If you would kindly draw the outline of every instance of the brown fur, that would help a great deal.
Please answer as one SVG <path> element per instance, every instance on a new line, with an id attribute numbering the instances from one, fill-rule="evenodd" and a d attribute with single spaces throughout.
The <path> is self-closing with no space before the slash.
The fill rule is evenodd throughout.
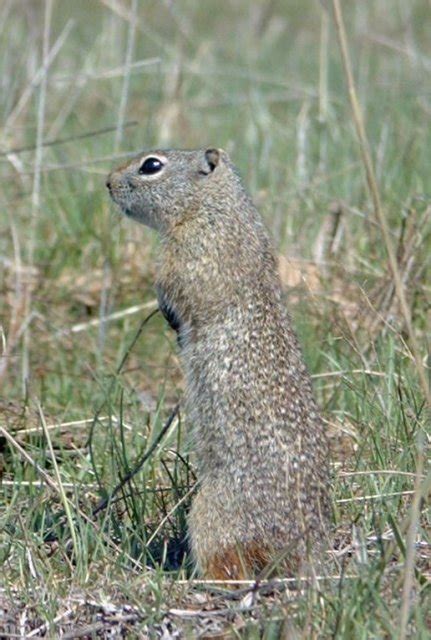
<path id="1" fill-rule="evenodd" d="M 186 379 L 187 405 L 198 472 L 199 490 L 193 503 L 189 519 L 190 544 L 198 569 L 209 578 L 257 575 L 269 562 L 280 558 L 280 571 L 297 572 L 308 563 L 318 561 L 326 541 L 329 519 L 329 471 L 326 433 L 313 397 L 310 379 L 281 294 L 274 251 L 259 214 L 244 189 L 236 171 L 225 152 L 215 149 L 190 151 L 157 151 L 144 154 L 111 174 L 108 183 L 111 195 L 127 215 L 158 230 L 162 240 L 157 286 L 160 308 L 178 335 L 182 363 Z M 156 170 L 147 174 L 148 161 Z"/>
<path id="2" fill-rule="evenodd" d="M 236 580 L 251 579 L 267 567 L 271 559 L 269 550 L 260 544 L 254 543 L 239 549 L 239 545 L 235 548 L 224 549 L 209 559 L 207 564 L 203 571 L 205 577 L 214 579 L 227 580 Z"/>

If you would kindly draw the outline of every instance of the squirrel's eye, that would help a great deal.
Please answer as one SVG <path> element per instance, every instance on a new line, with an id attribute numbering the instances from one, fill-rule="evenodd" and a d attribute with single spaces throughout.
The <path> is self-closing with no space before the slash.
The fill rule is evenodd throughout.
<path id="1" fill-rule="evenodd" d="M 164 166 L 160 159 L 156 157 L 147 157 L 140 167 L 138 172 L 142 175 L 151 175 L 156 173 L 160 171 Z"/>

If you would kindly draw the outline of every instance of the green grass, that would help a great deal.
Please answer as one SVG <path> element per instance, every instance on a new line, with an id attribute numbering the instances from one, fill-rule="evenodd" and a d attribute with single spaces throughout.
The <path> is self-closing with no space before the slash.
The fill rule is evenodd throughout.
<path id="1" fill-rule="evenodd" d="M 320 638 L 402 638 L 401 608 L 409 597 L 407 638 L 430 637 L 430 510 L 425 498 L 414 515 L 416 472 L 429 473 L 429 418 L 393 286 L 383 242 L 366 187 L 334 28 L 329 18 L 328 48 L 321 48 L 323 13 L 319 3 L 287 2 L 137 2 L 138 16 L 132 62 L 147 61 L 130 73 L 122 140 L 115 143 L 124 86 L 132 1 L 54 0 L 48 41 L 44 33 L 45 2 L 3 2 L 0 7 L 0 423 L 16 444 L 0 436 L 0 636 L 25 637 L 107 637 L 108 631 L 128 637 L 169 637 Z M 121 218 L 111 205 L 104 188 L 104 176 L 128 154 L 156 146 L 190 147 L 223 146 L 233 157 L 263 215 L 281 255 L 294 260 L 284 277 L 288 301 L 333 444 L 334 549 L 327 574 L 315 586 L 250 592 L 194 582 L 185 547 L 186 518 L 195 485 L 194 454 L 187 448 L 187 419 L 182 410 L 142 468 L 96 517 L 92 512 L 156 441 L 184 389 L 174 338 L 159 313 L 150 319 L 134 345 L 142 321 L 155 308 L 153 284 L 158 247 L 153 233 Z M 431 223 L 429 45 L 429 5 L 425 0 L 342 3 L 356 80 L 379 185 L 424 362 L 429 351 Z M 33 82 L 42 63 L 44 41 L 50 51 L 65 29 L 69 30 L 45 76 Z M 147 304 L 137 312 L 93 325 L 110 314 Z M 415 525 L 413 566 L 406 558 L 412 546 L 408 524 Z M 411 573 L 412 585 L 407 594 L 402 585 Z"/>

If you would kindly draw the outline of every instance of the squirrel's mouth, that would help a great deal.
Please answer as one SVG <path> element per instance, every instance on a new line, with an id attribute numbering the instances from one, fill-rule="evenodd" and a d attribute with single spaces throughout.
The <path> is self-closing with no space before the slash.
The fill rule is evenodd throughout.
<path id="1" fill-rule="evenodd" d="M 117 200 L 113 198 L 113 200 L 119 209 L 121 214 L 122 214 L 128 217 L 133 217 L 133 209 L 122 202 Z"/>
<path id="2" fill-rule="evenodd" d="M 118 206 L 122 213 L 128 216 L 131 216 L 132 214 L 131 208 L 124 202 L 124 198 L 120 196 L 123 194 L 117 192 L 110 186 L 108 186 L 109 194 L 113 202 Z"/>

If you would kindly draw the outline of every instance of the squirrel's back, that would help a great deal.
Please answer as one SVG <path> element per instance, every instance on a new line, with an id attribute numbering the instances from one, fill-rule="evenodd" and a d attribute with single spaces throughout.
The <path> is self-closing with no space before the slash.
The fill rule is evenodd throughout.
<path id="1" fill-rule="evenodd" d="M 158 229 L 163 239 L 157 284 L 160 307 L 173 328 L 178 332 L 182 363 L 186 378 L 187 400 L 198 469 L 199 491 L 193 502 L 189 522 L 192 551 L 202 574 L 215 578 L 253 576 L 271 561 L 280 560 L 280 565 L 292 573 L 320 555 L 329 520 L 328 482 L 328 451 L 323 425 L 313 397 L 310 379 L 282 299 L 274 252 L 263 224 L 226 153 L 220 150 L 193 151 L 160 151 L 148 153 L 111 174 L 109 181 L 110 194 L 128 215 Z"/>

